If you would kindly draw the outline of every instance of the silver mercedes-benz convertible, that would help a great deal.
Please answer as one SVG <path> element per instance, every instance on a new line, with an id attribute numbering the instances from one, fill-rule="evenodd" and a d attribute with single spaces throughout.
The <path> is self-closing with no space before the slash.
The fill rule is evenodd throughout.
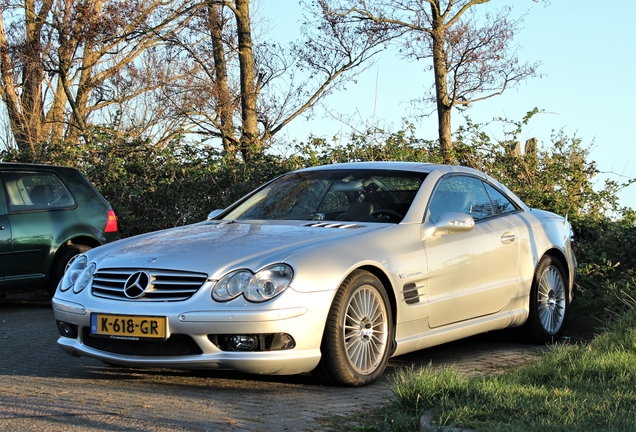
<path id="1" fill-rule="evenodd" d="M 62 350 L 72 355 L 93 357 L 109 364 L 133 367 L 162 367 L 188 369 L 217 368 L 260 374 L 297 374 L 311 371 L 322 383 L 357 386 L 371 383 L 382 374 L 390 357 L 492 330 L 514 327 L 538 344 L 560 339 L 566 322 L 576 268 L 571 228 L 566 218 L 543 210 L 531 209 L 499 182 L 479 171 L 464 167 L 400 162 L 362 162 L 308 168 L 277 177 L 224 210 L 213 211 L 207 221 L 125 239 L 90 250 L 73 261 L 59 285 L 52 302 Z"/>

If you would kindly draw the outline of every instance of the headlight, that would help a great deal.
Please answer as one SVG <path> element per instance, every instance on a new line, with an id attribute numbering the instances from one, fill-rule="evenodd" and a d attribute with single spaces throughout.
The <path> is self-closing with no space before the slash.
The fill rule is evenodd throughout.
<path id="1" fill-rule="evenodd" d="M 87 259 L 85 255 L 81 255 L 74 259 L 70 267 L 66 271 L 62 279 L 60 286 L 60 290 L 64 292 L 71 288 L 75 283 L 77 281 L 78 277 L 86 267 L 87 263 Z"/>
<path id="2" fill-rule="evenodd" d="M 221 278 L 212 290 L 212 296 L 214 300 L 223 302 L 231 300 L 242 294 L 249 302 L 262 302 L 267 301 L 275 297 L 284 291 L 291 281 L 293 276 L 293 271 L 291 267 L 285 264 L 277 264 L 266 267 L 255 274 L 248 270 L 238 270 L 230 273 Z"/>
<path id="3" fill-rule="evenodd" d="M 73 290 L 76 294 L 79 293 L 88 285 L 94 274 L 96 269 L 96 263 L 90 263 L 79 275 L 73 287 Z"/>
<path id="4" fill-rule="evenodd" d="M 60 284 L 60 290 L 63 292 L 69 290 L 72 286 L 74 292 L 77 293 L 81 292 L 89 283 L 95 271 L 96 267 L 95 263 L 87 264 L 87 257 L 83 255 L 79 255 L 72 263 L 65 273 Z"/>

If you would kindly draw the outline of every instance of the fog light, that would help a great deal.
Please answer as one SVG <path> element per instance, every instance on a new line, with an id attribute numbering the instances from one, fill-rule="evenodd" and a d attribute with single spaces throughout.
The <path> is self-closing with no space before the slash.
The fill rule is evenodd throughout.
<path id="1" fill-rule="evenodd" d="M 221 335 L 209 334 L 208 339 L 219 348 L 224 351 L 258 351 L 260 352 L 269 351 L 290 350 L 295 348 L 295 342 L 291 335 L 283 333 L 276 333 L 274 334 L 231 335 Z"/>
<path id="2" fill-rule="evenodd" d="M 59 321 L 57 323 L 58 330 L 61 336 L 74 339 L 77 338 L 78 333 L 78 329 L 76 325 L 71 324 Z"/>
<path id="3" fill-rule="evenodd" d="M 254 350 L 258 348 L 258 337 L 251 335 L 236 335 L 231 337 L 228 341 L 230 346 L 233 350 L 242 351 L 250 351 Z"/>

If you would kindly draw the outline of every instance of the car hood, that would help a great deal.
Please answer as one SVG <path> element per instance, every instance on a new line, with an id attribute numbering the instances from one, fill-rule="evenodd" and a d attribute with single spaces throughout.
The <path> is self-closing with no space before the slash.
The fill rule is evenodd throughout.
<path id="1" fill-rule="evenodd" d="M 169 269 L 202 272 L 206 273 L 212 278 L 217 278 L 229 271 L 240 268 L 247 268 L 255 271 L 267 265 L 278 262 L 283 262 L 291 256 L 305 250 L 319 247 L 324 244 L 361 235 L 393 226 L 379 223 L 360 225 L 336 223 L 332 224 L 299 222 L 285 223 L 278 222 L 246 223 L 242 222 L 220 223 L 216 221 L 209 221 L 152 233 L 126 239 L 98 248 L 88 257 L 97 262 L 99 268 L 124 268 Z"/>

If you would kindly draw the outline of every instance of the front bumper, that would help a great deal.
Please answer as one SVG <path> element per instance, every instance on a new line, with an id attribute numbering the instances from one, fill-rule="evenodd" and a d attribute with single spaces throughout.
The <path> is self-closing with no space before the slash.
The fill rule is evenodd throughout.
<path id="1" fill-rule="evenodd" d="M 75 331 L 59 337 L 58 343 L 64 352 L 74 356 L 86 356 L 108 363 L 131 367 L 194 369 L 230 369 L 246 373 L 280 375 L 287 375 L 308 372 L 316 367 L 320 359 L 320 346 L 323 332 L 333 292 L 301 293 L 287 290 L 282 298 L 267 304 L 230 303 L 218 305 L 213 309 L 194 310 L 191 306 L 205 304 L 193 298 L 185 302 L 159 303 L 146 303 L 104 300 L 88 296 L 78 296 L 71 301 L 67 298 L 53 297 L 52 304 L 56 321 L 72 327 Z M 98 339 L 90 335 L 91 313 L 163 316 L 167 318 L 167 341 L 146 341 Z M 251 351 L 224 350 L 215 342 L 217 335 L 263 335 L 267 334 L 285 334 L 293 337 L 294 347 L 290 349 Z M 188 338 L 189 348 L 170 341 Z M 171 345 L 169 349 L 158 344 Z"/>

